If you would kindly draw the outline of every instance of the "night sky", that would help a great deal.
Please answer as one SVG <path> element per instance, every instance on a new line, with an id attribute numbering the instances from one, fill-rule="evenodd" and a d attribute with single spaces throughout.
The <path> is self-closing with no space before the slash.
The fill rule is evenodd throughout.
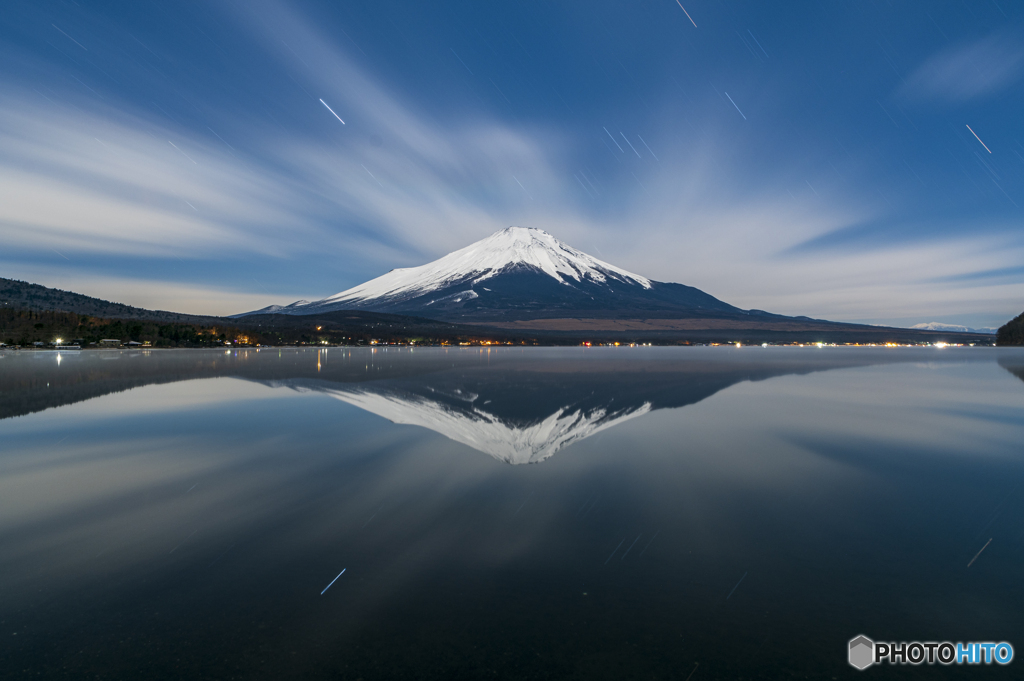
<path id="1" fill-rule="evenodd" d="M 106 2 L 4 2 L 0 27 L 0 275 L 146 307 L 218 314 L 327 296 L 398 267 L 417 266 L 512 224 L 542 228 L 583 251 L 650 278 L 693 285 L 737 306 L 840 320 L 905 325 L 934 322 L 997 327 L 1024 308 L 1024 4 L 1001 0 L 941 2 L 713 2 L 709 0 L 434 2 Z"/>

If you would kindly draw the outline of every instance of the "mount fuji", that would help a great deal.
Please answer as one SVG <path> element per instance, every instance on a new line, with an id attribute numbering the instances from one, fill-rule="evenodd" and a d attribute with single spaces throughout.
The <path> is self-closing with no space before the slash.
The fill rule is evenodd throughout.
<path id="1" fill-rule="evenodd" d="M 576 249 L 538 228 L 511 227 L 420 267 L 396 269 L 367 282 L 316 302 L 299 301 L 287 306 L 272 306 L 240 315 L 267 314 L 307 315 L 343 310 L 355 310 L 420 316 L 448 321 L 481 322 L 575 317 L 610 319 L 656 317 L 672 319 L 746 316 L 750 314 L 691 286 L 653 281 L 605 262 Z"/>

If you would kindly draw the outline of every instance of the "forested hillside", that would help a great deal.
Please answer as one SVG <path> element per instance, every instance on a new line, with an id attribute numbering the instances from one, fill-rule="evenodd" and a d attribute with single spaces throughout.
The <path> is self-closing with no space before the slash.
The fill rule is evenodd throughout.
<path id="1" fill-rule="evenodd" d="M 999 329 L 997 333 L 997 345 L 1002 346 L 1017 346 L 1024 345 L 1024 312 L 1012 320 L 1008 322 Z"/>
<path id="2" fill-rule="evenodd" d="M 15 280 L 0 278 L 0 309 L 43 311 L 60 311 L 105 318 L 154 320 L 168 322 L 186 322 L 203 323 L 215 318 L 170 312 L 149 310 L 103 300 L 80 294 Z"/>

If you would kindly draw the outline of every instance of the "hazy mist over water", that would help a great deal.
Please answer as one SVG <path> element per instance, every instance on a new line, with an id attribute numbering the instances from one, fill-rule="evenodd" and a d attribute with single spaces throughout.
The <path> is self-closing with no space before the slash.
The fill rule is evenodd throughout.
<path id="1" fill-rule="evenodd" d="M 664 678 L 843 678 L 857 674 L 846 662 L 846 641 L 860 633 L 879 640 L 1005 640 L 1024 647 L 1020 574 L 1024 549 L 1024 351 L 1004 348 L 721 348 L 306 350 L 31 353 L 0 354 L 0 668 L 19 677 L 182 678 Z M 941 671 L 926 665 L 872 669 L 880 677 L 927 678 Z M 972 667 L 949 667 L 943 676 L 970 675 Z"/>

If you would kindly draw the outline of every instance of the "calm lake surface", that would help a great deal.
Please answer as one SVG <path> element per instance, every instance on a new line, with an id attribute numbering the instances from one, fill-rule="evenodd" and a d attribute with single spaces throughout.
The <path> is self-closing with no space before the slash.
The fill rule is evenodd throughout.
<path id="1" fill-rule="evenodd" d="M 846 659 L 846 642 L 860 633 L 876 640 L 1008 641 L 1024 652 L 1024 352 L 1007 348 L 713 348 L 347 349 L 42 353 L 0 353 L 0 678 L 658 679 L 856 678 Z M 861 673 L 878 678 L 968 678 L 982 672 L 1008 678 L 1019 673 L 1024 658 L 1004 667 L 875 667 Z"/>

